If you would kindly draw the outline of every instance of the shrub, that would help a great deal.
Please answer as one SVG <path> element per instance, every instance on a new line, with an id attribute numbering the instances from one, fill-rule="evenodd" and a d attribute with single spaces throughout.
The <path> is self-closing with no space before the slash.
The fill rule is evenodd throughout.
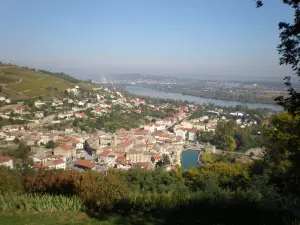
<path id="1" fill-rule="evenodd" d="M 62 171 L 47 171 L 41 170 L 33 176 L 28 177 L 25 182 L 26 191 L 59 195 L 66 195 L 70 196 L 75 195 L 80 197 L 92 208 L 100 209 L 105 208 L 111 208 L 114 203 L 121 199 L 127 197 L 130 192 L 130 188 L 118 172 L 108 171 L 107 174 L 99 173 L 92 171 L 86 172 Z"/>
<path id="2" fill-rule="evenodd" d="M 79 198 L 75 196 L 71 197 L 61 196 L 54 196 L 46 194 L 42 195 L 38 194 L 21 194 L 21 195 L 14 193 L 5 193 L 0 195 L 0 210 L 7 210 L 16 211 L 16 210 L 32 212 L 51 211 L 81 211 L 85 210 L 85 206 L 83 201 Z"/>
<path id="3" fill-rule="evenodd" d="M 0 166 L 0 172 L 2 179 L 0 179 L 0 193 L 10 192 L 21 193 L 24 191 L 23 186 L 23 182 L 21 174 L 17 170 L 13 170 L 9 168 L 4 166 Z"/>

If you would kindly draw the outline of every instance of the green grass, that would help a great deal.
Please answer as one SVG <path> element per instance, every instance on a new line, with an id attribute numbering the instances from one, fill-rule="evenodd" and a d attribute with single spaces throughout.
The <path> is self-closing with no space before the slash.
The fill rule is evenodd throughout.
<path id="1" fill-rule="evenodd" d="M 157 223 L 154 221 L 145 220 L 145 218 L 137 216 L 130 216 L 126 217 L 118 215 L 105 215 L 100 218 L 102 219 L 97 219 L 90 217 L 87 213 L 69 212 L 53 212 L 31 213 L 26 213 L 14 212 L 16 213 L 8 212 L 0 212 L 0 224 L 11 225 L 58 225 L 62 224 L 77 225 L 132 225 L 130 224 L 139 225 L 153 225 Z"/>
<path id="2" fill-rule="evenodd" d="M 114 223 L 112 223 L 100 222 L 95 219 L 91 218 L 86 214 L 85 213 L 59 212 L 54 212 L 32 213 L 6 213 L 2 212 L 1 214 L 0 212 L 0 224 L 7 225 L 42 225 L 40 224 L 46 225 L 67 224 L 86 225 L 103 224 L 107 224 L 109 225 Z"/>

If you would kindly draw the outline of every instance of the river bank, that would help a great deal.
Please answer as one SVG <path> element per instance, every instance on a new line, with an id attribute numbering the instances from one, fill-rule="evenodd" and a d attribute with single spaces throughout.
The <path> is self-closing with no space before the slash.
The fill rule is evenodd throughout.
<path id="1" fill-rule="evenodd" d="M 237 101 L 221 100 L 209 98 L 205 98 L 188 95 L 186 95 L 179 93 L 167 92 L 159 91 L 152 89 L 136 85 L 129 85 L 131 86 L 126 86 L 126 91 L 130 92 L 129 93 L 138 95 L 142 96 L 146 96 L 156 98 L 160 98 L 178 100 L 186 100 L 190 102 L 194 102 L 197 104 L 205 104 L 212 103 L 216 105 L 228 107 L 234 107 L 237 105 L 244 105 L 252 109 L 260 108 L 264 108 L 273 110 L 277 111 L 281 111 L 282 109 L 283 108 L 278 105 L 267 104 L 261 103 L 246 103 Z"/>
<path id="2" fill-rule="evenodd" d="M 242 100 L 231 98 L 226 98 L 225 96 L 215 97 L 210 96 L 210 97 L 203 95 L 199 94 L 195 94 L 184 92 L 180 92 L 181 94 L 186 95 L 198 97 L 203 98 L 207 98 L 216 100 L 233 101 L 237 101 L 244 104 L 261 104 L 276 105 L 276 103 L 273 99 L 273 98 L 268 101 L 263 101 L 247 100 Z M 171 92 L 174 93 L 179 93 L 177 92 Z"/>

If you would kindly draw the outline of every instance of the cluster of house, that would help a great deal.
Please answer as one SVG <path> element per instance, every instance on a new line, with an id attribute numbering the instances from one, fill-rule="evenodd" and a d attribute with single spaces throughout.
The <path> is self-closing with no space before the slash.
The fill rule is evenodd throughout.
<path id="1" fill-rule="evenodd" d="M 64 137 L 57 135 L 51 137 L 55 145 L 50 150 L 42 146 L 32 145 L 30 157 L 34 161 L 34 168 L 63 169 L 69 168 L 74 169 L 78 168 L 83 169 L 101 170 L 113 167 L 123 169 L 127 169 L 135 167 L 140 167 L 150 169 L 154 167 L 155 163 L 159 161 L 164 154 L 168 154 L 173 160 L 171 164 L 180 163 L 179 157 L 183 148 L 184 140 L 173 133 L 171 133 L 166 130 L 156 131 L 152 133 L 148 130 L 140 129 L 133 129 L 129 130 L 121 129 L 114 134 L 102 132 L 79 137 L 74 133 L 70 133 Z"/>
<path id="2" fill-rule="evenodd" d="M 0 97 L 0 102 L 6 103 L 9 104 L 11 103 L 11 100 L 6 98 L 7 97 L 1 96 Z"/>
<path id="3" fill-rule="evenodd" d="M 201 117 L 196 119 L 186 120 L 182 121 L 181 123 L 174 126 L 174 131 L 177 136 L 180 136 L 187 140 L 191 141 L 195 141 L 197 132 L 201 130 L 206 131 L 210 131 L 215 132 L 216 127 L 219 120 L 220 119 L 214 118 L 210 118 L 207 116 L 203 116 Z M 223 118 L 221 119 L 227 119 L 225 118 L 221 117 Z"/>
<path id="4" fill-rule="evenodd" d="M 173 159 L 173 163 L 180 163 L 180 154 L 183 149 L 183 144 L 185 143 L 185 139 L 175 134 L 168 131 L 168 128 L 189 116 L 184 107 L 179 109 L 178 113 L 170 117 L 144 125 L 143 128 L 126 130 L 122 128 L 113 134 L 100 131 L 91 134 L 83 132 L 77 133 L 71 128 L 67 128 L 63 131 L 40 131 L 28 128 L 28 125 L 10 125 L 2 127 L 0 134 L 0 138 L 5 141 L 23 140 L 29 146 L 31 146 L 31 152 L 30 156 L 32 159 L 36 168 L 60 169 L 72 168 L 91 169 L 100 169 L 114 167 L 126 169 L 139 166 L 139 167 L 152 168 L 161 159 L 164 154 L 168 154 Z M 69 112 L 63 114 L 66 119 L 73 114 Z M 47 144 L 51 141 L 56 144 L 50 148 Z M 86 116 L 84 113 L 74 113 L 76 118 L 77 115 Z M 143 101 L 136 100 L 142 105 Z"/>

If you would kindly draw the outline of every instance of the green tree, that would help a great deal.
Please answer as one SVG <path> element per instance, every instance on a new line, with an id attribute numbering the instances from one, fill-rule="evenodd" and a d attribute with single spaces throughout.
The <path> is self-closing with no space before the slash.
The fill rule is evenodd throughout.
<path id="1" fill-rule="evenodd" d="M 281 42 L 278 47 L 278 52 L 280 55 L 280 65 L 289 65 L 293 70 L 298 77 L 300 77 L 300 53 L 299 55 L 300 49 L 300 0 L 282 0 L 284 4 L 289 5 L 294 11 L 294 19 L 293 23 L 280 22 L 279 25 L 280 35 Z M 275 99 L 279 105 L 283 106 L 286 111 L 293 114 L 300 111 L 300 92 L 296 90 L 296 89 L 292 87 L 291 79 L 290 75 L 284 78 L 286 80 L 285 84 L 288 88 L 288 97 L 279 96 Z M 256 1 L 257 7 L 261 7 L 263 5 L 263 1 Z"/>
<path id="2" fill-rule="evenodd" d="M 300 92 L 292 87 L 291 77 L 285 77 L 285 84 L 288 88 L 288 96 L 286 97 L 280 96 L 275 99 L 279 105 L 283 106 L 284 110 L 287 112 L 275 117 L 271 122 L 271 126 L 265 131 L 264 135 L 266 139 L 265 148 L 264 161 L 270 171 L 271 169 L 272 181 L 276 183 L 284 194 L 293 196 L 293 202 L 299 202 L 300 190 L 299 184 L 300 176 L 300 96 Z M 292 23 L 280 22 L 279 24 L 280 36 L 281 42 L 278 47 L 278 52 L 280 56 L 280 64 L 290 66 L 294 71 L 296 76 L 300 77 L 300 0 L 282 0 L 284 4 L 288 5 L 294 10 L 294 20 Z M 261 7 L 263 1 L 256 1 L 258 7 Z"/>
<path id="3" fill-rule="evenodd" d="M 212 143 L 218 145 L 216 146 L 227 151 L 234 151 L 236 147 L 235 141 L 233 137 L 237 129 L 237 126 L 235 122 L 235 121 L 231 121 L 233 120 L 227 122 L 223 121 L 218 122 L 215 133 L 215 136 Z"/>
<path id="4" fill-rule="evenodd" d="M 169 155 L 165 154 L 163 156 L 162 162 L 163 160 L 163 165 L 170 165 L 171 163 Z"/>
<path id="5" fill-rule="evenodd" d="M 198 141 L 204 143 L 210 142 L 212 141 L 214 137 L 214 133 L 211 131 L 206 131 L 200 130 L 198 133 Z"/>
<path id="6" fill-rule="evenodd" d="M 51 140 L 47 142 L 45 146 L 45 147 L 49 149 L 53 149 L 53 148 L 57 147 L 57 144 L 53 141 Z"/>

